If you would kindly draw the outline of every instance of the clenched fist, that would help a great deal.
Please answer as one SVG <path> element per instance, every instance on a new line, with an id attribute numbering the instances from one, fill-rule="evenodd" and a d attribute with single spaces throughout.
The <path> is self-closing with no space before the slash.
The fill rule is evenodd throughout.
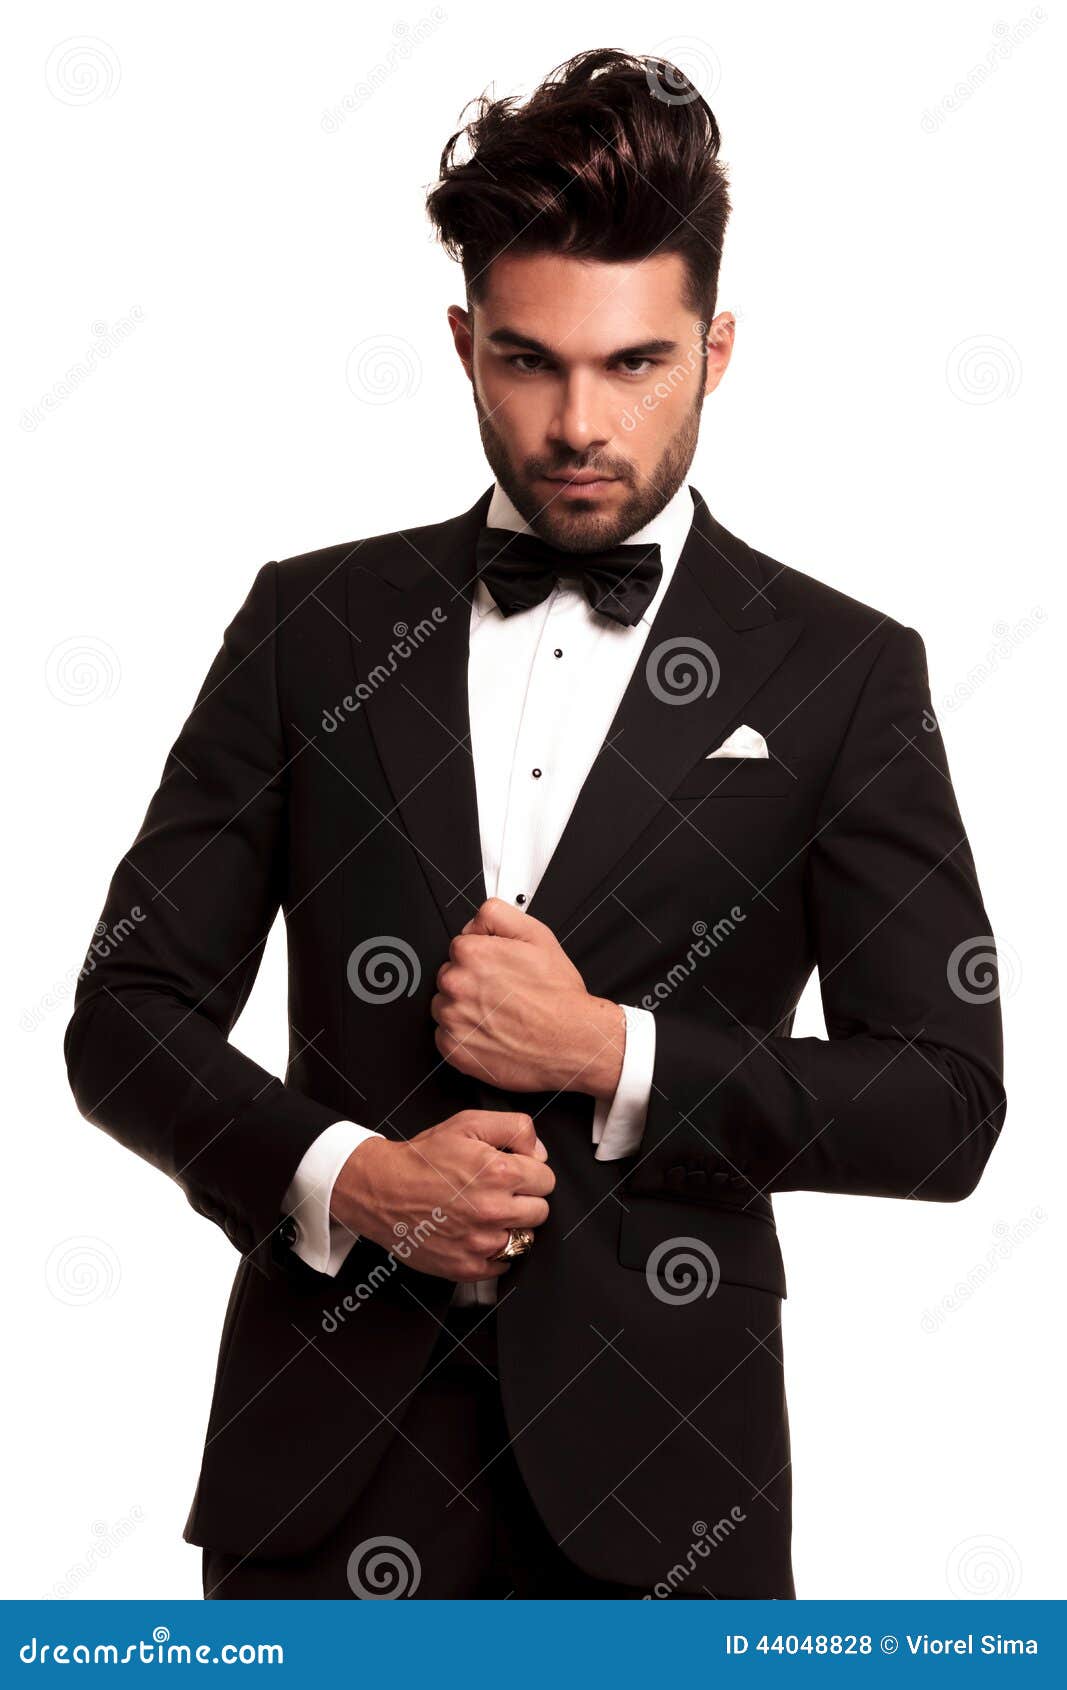
<path id="1" fill-rule="evenodd" d="M 330 1207 L 332 1217 L 355 1234 L 367 1237 L 389 1250 L 403 1237 L 406 1265 L 433 1276 L 466 1282 L 500 1276 L 511 1264 L 489 1260 L 505 1246 L 511 1229 L 539 1227 L 550 1213 L 546 1199 L 556 1182 L 529 1115 L 496 1111 L 464 1110 L 404 1142 L 369 1137 L 351 1153 L 335 1182 Z"/>
<path id="2" fill-rule="evenodd" d="M 625 1039 L 625 1017 L 619 1004 L 592 996 L 551 930 L 542 922 L 498 898 L 488 899 L 452 942 L 448 959 L 438 971 L 431 1013 L 437 1026 L 435 1041 L 443 1058 L 462 1072 L 509 1091 L 575 1091 L 610 1100 L 618 1085 Z"/>

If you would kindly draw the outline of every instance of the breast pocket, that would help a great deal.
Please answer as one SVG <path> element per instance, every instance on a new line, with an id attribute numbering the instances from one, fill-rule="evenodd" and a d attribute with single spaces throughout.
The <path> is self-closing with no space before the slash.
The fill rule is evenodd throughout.
<path id="1" fill-rule="evenodd" d="M 788 796 L 798 788 L 798 777 L 775 757 L 765 758 L 705 758 L 693 766 L 670 796 L 671 801 L 698 798 L 767 798 Z"/>

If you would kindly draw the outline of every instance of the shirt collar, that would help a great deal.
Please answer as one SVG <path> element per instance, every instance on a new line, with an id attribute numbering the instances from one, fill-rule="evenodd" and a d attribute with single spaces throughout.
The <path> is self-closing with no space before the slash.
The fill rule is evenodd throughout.
<path id="1" fill-rule="evenodd" d="M 639 530 L 626 538 L 624 544 L 659 543 L 663 574 L 655 595 L 637 625 L 651 625 L 675 569 L 693 520 L 694 503 L 688 482 L 683 482 L 662 510 Z M 486 516 L 486 525 L 516 531 L 523 531 L 529 526 L 497 480 Z M 474 606 L 479 618 L 495 607 L 495 602 L 482 581 L 476 583 Z"/>

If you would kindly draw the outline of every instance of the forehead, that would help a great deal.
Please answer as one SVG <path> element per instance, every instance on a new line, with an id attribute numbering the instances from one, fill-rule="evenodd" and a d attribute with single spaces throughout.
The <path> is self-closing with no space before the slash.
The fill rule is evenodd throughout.
<path id="1" fill-rule="evenodd" d="M 605 354 L 627 342 L 659 338 L 675 331 L 688 315 L 682 294 L 687 280 L 684 262 L 677 253 L 659 254 L 637 261 L 607 262 L 552 253 L 504 254 L 489 265 L 484 294 L 475 308 L 486 334 L 505 324 L 575 360 Z"/>

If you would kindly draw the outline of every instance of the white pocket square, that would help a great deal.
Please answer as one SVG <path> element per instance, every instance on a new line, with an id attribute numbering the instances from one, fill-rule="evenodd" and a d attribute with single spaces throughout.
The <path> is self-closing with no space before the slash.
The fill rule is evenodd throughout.
<path id="1" fill-rule="evenodd" d="M 769 755 L 765 739 L 759 732 L 750 727 L 743 725 L 727 738 L 718 749 L 706 754 L 706 760 L 717 758 L 758 758 L 767 759 Z"/>

